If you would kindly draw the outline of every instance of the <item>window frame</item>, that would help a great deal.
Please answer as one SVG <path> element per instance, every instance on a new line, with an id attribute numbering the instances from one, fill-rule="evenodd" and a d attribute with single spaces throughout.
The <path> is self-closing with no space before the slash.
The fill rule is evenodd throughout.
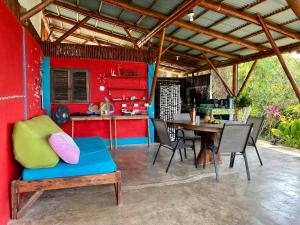
<path id="1" fill-rule="evenodd" d="M 57 104 L 55 103 L 62 104 L 85 104 L 90 102 L 90 72 L 88 69 L 74 68 L 64 68 L 54 67 L 56 68 L 51 68 L 50 75 L 51 73 L 51 84 L 50 88 L 51 94 L 51 103 Z M 68 81 L 68 99 L 66 100 L 55 100 L 54 85 L 54 75 L 55 71 L 67 71 Z M 73 76 L 74 72 L 85 72 L 86 74 L 86 96 L 87 96 L 86 100 L 74 100 L 73 97 Z"/>

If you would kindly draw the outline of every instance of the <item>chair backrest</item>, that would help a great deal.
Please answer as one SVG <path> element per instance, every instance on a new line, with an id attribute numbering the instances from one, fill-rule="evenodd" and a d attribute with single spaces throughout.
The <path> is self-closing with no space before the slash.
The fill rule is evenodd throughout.
<path id="1" fill-rule="evenodd" d="M 174 116 L 174 120 L 182 120 L 191 121 L 191 118 L 189 113 L 178 113 L 180 114 L 175 114 Z M 190 137 L 195 135 L 194 131 L 190 130 L 188 130 L 184 129 L 184 132 L 185 136 Z M 179 132 L 179 136 L 180 138 L 180 134 Z"/>
<path id="2" fill-rule="evenodd" d="M 167 128 L 167 126 L 164 120 L 160 119 L 152 119 L 156 132 L 157 135 L 159 140 L 160 144 L 165 145 L 171 146 L 171 141 Z"/>
<path id="3" fill-rule="evenodd" d="M 218 149 L 218 152 L 223 153 L 240 152 L 244 152 L 247 144 L 252 127 L 252 123 L 251 125 L 245 124 L 224 124 L 223 130 L 222 131 Z"/>
<path id="4" fill-rule="evenodd" d="M 250 135 L 253 139 L 256 144 L 256 142 L 261 132 L 263 127 L 264 121 L 265 118 L 263 117 L 255 117 L 249 116 L 251 117 L 248 117 L 246 124 L 253 124 L 253 128 L 251 133 Z M 250 142 L 252 144 L 253 144 L 251 140 Z"/>

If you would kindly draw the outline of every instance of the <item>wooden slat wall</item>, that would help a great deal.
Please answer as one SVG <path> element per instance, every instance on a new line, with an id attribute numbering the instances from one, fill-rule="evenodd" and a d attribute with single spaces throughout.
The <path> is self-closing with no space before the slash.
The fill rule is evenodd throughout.
<path id="1" fill-rule="evenodd" d="M 48 56 L 58 58 L 76 58 L 85 59 L 83 58 L 92 59 L 110 60 L 127 61 L 134 61 L 139 62 L 154 63 L 156 55 L 154 51 L 150 50 L 134 49 L 122 47 L 118 48 L 112 47 L 97 46 L 87 45 L 62 44 L 57 44 L 48 42 L 42 44 L 42 48 L 45 55 Z"/>

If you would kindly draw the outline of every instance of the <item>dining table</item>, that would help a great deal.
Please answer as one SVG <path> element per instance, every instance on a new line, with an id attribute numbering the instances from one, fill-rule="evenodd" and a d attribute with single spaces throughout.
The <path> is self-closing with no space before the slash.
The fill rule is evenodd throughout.
<path id="1" fill-rule="evenodd" d="M 168 127 L 178 129 L 178 128 L 183 129 L 196 131 L 200 133 L 201 139 L 201 144 L 200 151 L 197 156 L 197 164 L 202 165 L 205 169 L 205 165 L 213 163 L 212 157 L 212 153 L 209 149 L 208 151 L 208 146 L 215 145 L 217 145 L 220 137 L 220 135 L 224 125 L 223 123 L 219 124 L 213 124 L 202 121 L 193 122 L 188 120 L 173 120 L 169 121 L 166 121 Z M 221 158 L 219 154 L 218 154 L 216 158 L 216 162 L 219 163 L 221 162 Z"/>

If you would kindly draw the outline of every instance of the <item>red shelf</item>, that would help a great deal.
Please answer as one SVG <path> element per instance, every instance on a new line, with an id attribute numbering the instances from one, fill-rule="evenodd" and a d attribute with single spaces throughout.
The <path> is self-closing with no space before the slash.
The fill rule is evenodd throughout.
<path id="1" fill-rule="evenodd" d="M 114 88 L 109 88 L 107 89 L 114 90 L 147 90 L 147 88 L 118 88 L 112 87 Z"/>
<path id="2" fill-rule="evenodd" d="M 146 79 L 146 77 L 136 76 L 111 76 L 111 78 L 124 78 L 122 79 L 127 78 L 131 78 L 142 79 Z"/>

